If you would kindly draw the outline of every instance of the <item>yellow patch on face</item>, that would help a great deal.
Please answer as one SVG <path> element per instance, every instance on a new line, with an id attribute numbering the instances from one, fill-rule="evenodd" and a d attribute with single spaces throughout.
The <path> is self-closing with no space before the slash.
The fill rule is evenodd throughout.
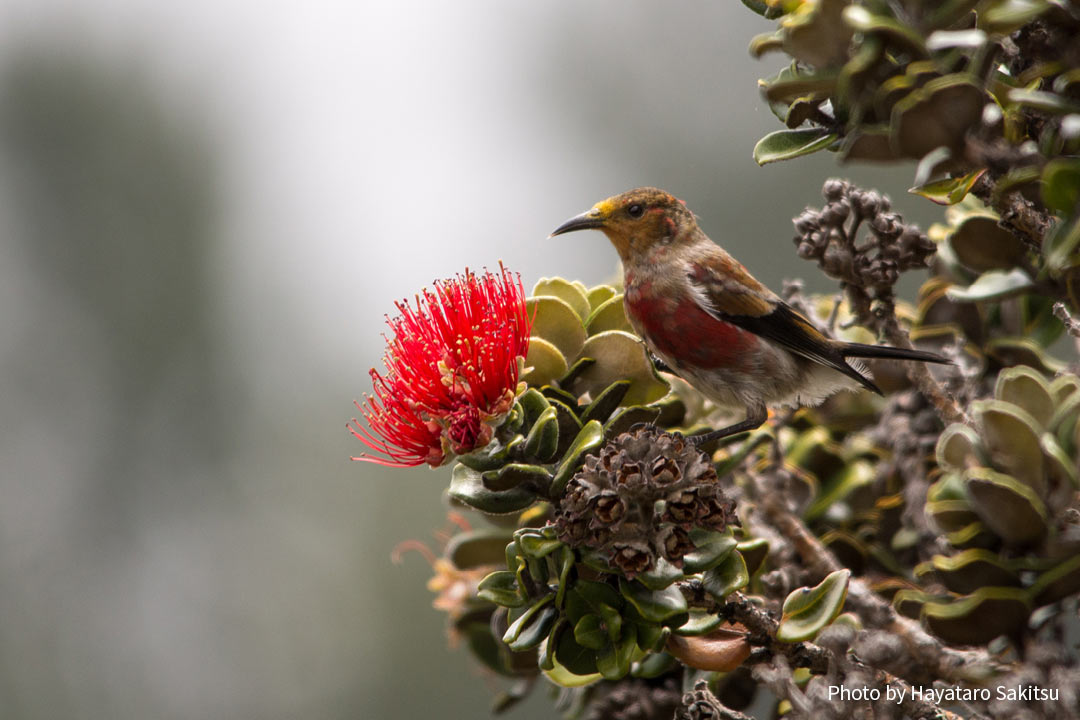
<path id="1" fill-rule="evenodd" d="M 606 219 L 612 215 L 618 207 L 611 199 L 607 199 L 598 203 L 593 207 L 593 211 L 597 213 L 601 219 Z"/>

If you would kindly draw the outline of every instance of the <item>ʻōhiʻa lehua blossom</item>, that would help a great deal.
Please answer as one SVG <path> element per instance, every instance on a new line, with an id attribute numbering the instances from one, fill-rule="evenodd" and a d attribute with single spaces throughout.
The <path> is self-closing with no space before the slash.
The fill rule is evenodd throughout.
<path id="1" fill-rule="evenodd" d="M 524 359 L 528 352 L 530 323 L 520 278 L 500 265 L 499 275 L 486 271 L 479 276 L 467 270 L 456 278 L 435 282 L 433 291 L 425 289 L 413 304 L 397 302 L 398 316 L 386 321 L 393 333 L 383 359 L 386 374 L 370 370 L 375 394 L 357 405 L 369 427 L 364 427 L 354 418 L 348 429 L 377 455 L 362 455 L 353 459 L 400 467 L 443 464 L 453 454 L 463 454 L 487 444 L 513 404 Z"/>

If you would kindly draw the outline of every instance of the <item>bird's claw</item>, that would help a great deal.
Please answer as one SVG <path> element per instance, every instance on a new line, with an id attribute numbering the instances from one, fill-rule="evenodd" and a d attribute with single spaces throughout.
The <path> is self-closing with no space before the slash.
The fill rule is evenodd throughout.
<path id="1" fill-rule="evenodd" d="M 690 439 L 686 437 L 680 432 L 672 430 L 666 430 L 650 422 L 639 422 L 629 427 L 628 432 L 636 432 L 643 429 L 651 428 L 680 440 L 689 441 Z"/>
<path id="2" fill-rule="evenodd" d="M 654 353 L 649 352 L 649 356 L 656 370 L 662 372 L 674 374 L 674 372 L 667 363 Z"/>

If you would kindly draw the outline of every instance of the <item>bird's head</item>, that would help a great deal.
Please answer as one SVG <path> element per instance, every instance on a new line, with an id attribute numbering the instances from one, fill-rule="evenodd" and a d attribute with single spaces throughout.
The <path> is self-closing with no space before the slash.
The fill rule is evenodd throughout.
<path id="1" fill-rule="evenodd" d="M 657 247 L 691 239 L 690 235 L 696 227 L 696 219 L 683 202 L 666 192 L 655 188 L 644 187 L 631 190 L 599 202 L 589 210 L 568 220 L 552 232 L 551 236 L 584 229 L 598 229 L 604 232 L 617 250 L 624 264 L 635 259 L 644 259 Z"/>

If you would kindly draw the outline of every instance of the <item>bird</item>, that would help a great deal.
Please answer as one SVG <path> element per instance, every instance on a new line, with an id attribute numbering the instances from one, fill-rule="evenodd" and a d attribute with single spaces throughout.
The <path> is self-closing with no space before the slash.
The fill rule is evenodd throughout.
<path id="1" fill-rule="evenodd" d="M 880 358 L 948 364 L 952 361 L 934 353 L 906 348 L 846 342 L 828 337 L 806 318 L 749 273 L 745 267 L 706 235 L 685 203 L 659 188 L 640 187 L 609 198 L 561 224 L 548 237 L 589 229 L 601 230 L 614 246 L 622 262 L 624 277 L 623 301 L 627 318 L 652 355 L 662 361 L 657 366 L 681 377 L 719 407 L 745 411 L 745 420 L 692 438 L 699 445 L 761 427 L 768 417 L 768 407 L 814 406 L 838 391 L 862 388 L 883 395 L 858 358 Z"/>

